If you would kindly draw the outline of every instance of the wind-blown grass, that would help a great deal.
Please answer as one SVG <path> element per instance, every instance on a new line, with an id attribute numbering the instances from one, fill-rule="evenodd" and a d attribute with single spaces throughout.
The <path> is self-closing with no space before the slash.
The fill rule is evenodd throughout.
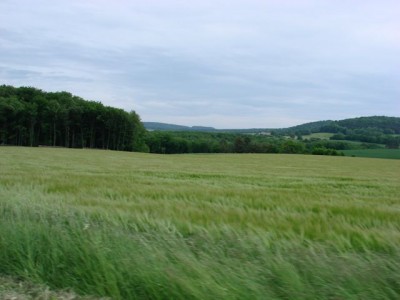
<path id="1" fill-rule="evenodd" d="M 56 288 L 73 288 L 77 293 L 112 297 L 116 299 L 367 299 L 398 299 L 400 295 L 400 200 L 398 196 L 400 185 L 400 161 L 355 158 L 290 155 L 172 155 L 168 156 L 107 151 L 0 147 L 0 273 L 16 276 Z"/>

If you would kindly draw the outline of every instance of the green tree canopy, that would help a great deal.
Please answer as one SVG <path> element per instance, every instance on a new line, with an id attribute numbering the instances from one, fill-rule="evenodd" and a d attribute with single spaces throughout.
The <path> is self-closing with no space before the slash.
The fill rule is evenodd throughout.
<path id="1" fill-rule="evenodd" d="M 0 90 L 0 144 L 27 146 L 35 146 L 42 145 L 81 148 L 96 148 L 129 151 L 143 151 L 147 149 L 144 143 L 145 130 L 138 115 L 134 111 L 128 112 L 117 108 L 105 106 L 101 102 L 88 101 L 67 92 L 48 93 L 31 87 L 24 87 L 16 88 L 11 86 L 1 85 Z"/>

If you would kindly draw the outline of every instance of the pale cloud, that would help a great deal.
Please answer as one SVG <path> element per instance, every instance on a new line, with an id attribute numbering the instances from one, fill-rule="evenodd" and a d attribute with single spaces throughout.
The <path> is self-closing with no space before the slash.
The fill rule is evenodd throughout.
<path id="1" fill-rule="evenodd" d="M 156 121 L 190 125 L 214 126 L 219 128 L 258 127 L 281 127 L 323 119 L 337 119 L 365 115 L 399 115 L 400 71 L 400 2 L 391 0 L 371 1 L 268 0 L 161 1 L 51 0 L 1 0 L 0 5 L 0 84 L 33 86 L 49 91 L 66 90 L 88 99 L 101 101 L 105 104 L 138 111 L 144 121 Z"/>

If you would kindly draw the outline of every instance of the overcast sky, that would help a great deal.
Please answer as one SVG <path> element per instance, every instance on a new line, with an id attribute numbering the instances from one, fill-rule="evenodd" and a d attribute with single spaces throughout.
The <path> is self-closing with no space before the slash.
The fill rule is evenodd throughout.
<path id="1" fill-rule="evenodd" d="M 264 0 L 184 0 L 0 0 L 0 84 L 19 86 L 33 86 L 46 91 L 67 91 L 86 99 L 100 101 L 104 104 L 136 111 L 144 121 L 154 121 L 187 125 L 201 125 L 222 128 L 285 127 L 311 121 L 373 115 L 400 116 L 400 0 L 331 0 Z"/>

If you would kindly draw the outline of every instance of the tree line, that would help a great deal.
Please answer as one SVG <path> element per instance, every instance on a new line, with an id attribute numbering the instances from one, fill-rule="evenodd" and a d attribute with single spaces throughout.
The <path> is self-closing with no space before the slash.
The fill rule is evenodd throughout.
<path id="1" fill-rule="evenodd" d="M 94 148 L 127 151 L 137 151 L 166 154 L 183 153 L 287 153 L 333 155 L 340 155 L 342 150 L 354 149 L 354 144 L 345 141 L 359 141 L 364 143 L 355 147 L 362 148 L 377 147 L 398 148 L 400 144 L 400 118 L 378 117 L 366 117 L 336 121 L 322 121 L 305 124 L 286 129 L 271 130 L 269 135 L 264 133 L 225 132 L 169 131 L 146 131 L 139 117 L 134 111 L 128 112 L 117 108 L 105 106 L 99 102 L 85 100 L 66 92 L 47 92 L 31 87 L 15 87 L 3 85 L 0 88 L 0 145 L 37 146 L 43 145 L 76 148 Z M 302 136 L 312 132 L 327 132 L 335 134 L 329 140 L 302 139 Z"/>
<path id="2" fill-rule="evenodd" d="M 190 153 L 276 153 L 299 154 L 334 155 L 342 155 L 340 150 L 353 149 L 351 144 L 344 142 L 328 141 L 298 140 L 286 137 L 278 136 L 268 136 L 245 134 L 224 133 L 177 131 L 148 131 L 145 137 L 145 141 L 148 146 L 151 153 L 169 154 Z"/>
<path id="3" fill-rule="evenodd" d="M 99 102 L 85 100 L 66 92 L 47 92 L 31 87 L 15 87 L 3 85 L 0 88 L 0 145 L 36 146 L 43 145 L 76 148 L 95 148 L 128 151 L 141 150 L 146 150 L 144 139 L 145 130 L 138 115 L 134 111 L 128 112 L 121 109 L 105 106 Z"/>

